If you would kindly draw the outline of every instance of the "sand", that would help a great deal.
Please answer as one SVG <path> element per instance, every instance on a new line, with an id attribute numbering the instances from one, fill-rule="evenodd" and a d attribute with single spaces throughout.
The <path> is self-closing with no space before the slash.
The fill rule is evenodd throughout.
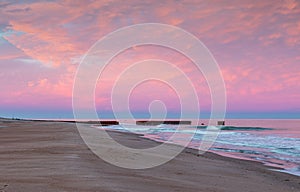
<path id="1" fill-rule="evenodd" d="M 10 192 L 27 191 L 100 191 L 130 192 L 141 191 L 145 192 L 162 191 L 178 191 L 187 192 L 191 191 L 216 192 L 255 192 L 285 192 L 300 191 L 300 178 L 288 174 L 272 171 L 259 163 L 228 158 L 210 153 L 198 156 L 196 150 L 186 149 L 179 155 L 168 163 L 154 168 L 143 170 L 134 170 L 121 168 L 108 164 L 91 152 L 84 143 L 73 123 L 47 122 L 14 121 L 0 120 L 0 191 Z M 157 143 L 132 134 L 109 132 L 114 138 L 124 144 L 141 148 L 158 145 Z"/>

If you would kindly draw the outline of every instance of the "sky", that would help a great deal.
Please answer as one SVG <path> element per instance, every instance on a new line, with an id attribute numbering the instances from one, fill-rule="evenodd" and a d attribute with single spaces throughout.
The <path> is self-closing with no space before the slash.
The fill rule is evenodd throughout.
<path id="1" fill-rule="evenodd" d="M 124 1 L 102 0 L 98 1 L 62 0 L 40 1 L 29 0 L 21 1 L 13 1 L 1 0 L 0 5 L 0 116 L 26 118 L 72 118 L 72 91 L 77 68 L 87 52 L 93 44 L 106 35 L 118 29 L 131 25 L 145 23 L 162 23 L 182 28 L 197 37 L 210 51 L 219 65 L 226 86 L 227 106 L 227 118 L 300 118 L 300 1 L 294 0 L 276 0 L 272 1 L 250 0 L 232 0 L 142 1 L 136 0 Z M 95 93 L 95 106 L 104 119 L 110 117 L 113 113 L 111 101 L 112 89 L 123 71 L 136 62 L 148 59 L 158 59 L 167 61 L 180 68 L 191 80 L 199 98 L 199 107 L 205 117 L 210 113 L 211 99 L 209 87 L 202 74 L 196 70 L 192 62 L 184 56 L 173 50 L 163 47 L 146 45 L 128 49 L 113 59 L 103 75 L 99 78 Z M 131 112 L 137 117 L 149 117 L 149 106 L 156 100 L 163 101 L 170 117 L 176 117 L 180 111 L 180 99 L 188 99 L 191 93 L 183 91 L 179 97 L 173 89 L 160 81 L 151 80 L 140 84 L 133 89 L 128 99 Z M 181 79 L 180 75 L 161 66 L 162 70 L 157 70 L 158 74 L 169 79 Z M 134 70 L 121 78 L 122 85 L 119 94 L 128 89 L 126 77 L 138 75 Z M 151 70 L 151 64 L 141 67 L 139 74 L 145 74 Z M 182 88 L 187 87 L 183 84 L 179 84 Z M 162 108 L 158 105 L 157 110 Z"/>

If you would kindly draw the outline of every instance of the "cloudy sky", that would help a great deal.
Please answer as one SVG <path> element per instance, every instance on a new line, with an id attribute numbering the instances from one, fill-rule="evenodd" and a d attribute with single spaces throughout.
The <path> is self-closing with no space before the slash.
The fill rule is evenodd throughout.
<path id="1" fill-rule="evenodd" d="M 72 113 L 72 89 L 77 67 L 84 55 L 95 42 L 107 34 L 122 27 L 143 23 L 162 23 L 179 27 L 191 33 L 201 40 L 214 56 L 221 70 L 226 85 L 228 117 L 269 117 L 300 118 L 300 2 L 296 0 L 276 0 L 272 1 L 250 0 L 229 0 L 143 1 L 136 0 L 124 1 L 79 1 L 67 0 L 35 1 L 31 0 L 17 1 L 2 0 L 0 4 L 0 116 L 38 118 L 70 118 Z M 175 51 L 161 47 L 151 46 L 132 47 L 116 57 L 112 62 L 106 73 L 97 85 L 95 102 L 98 110 L 107 113 L 111 113 L 111 88 L 122 71 L 135 62 L 146 59 L 159 59 L 167 61 L 177 66 L 192 80 L 198 95 L 201 111 L 210 112 L 210 95 L 208 87 L 201 73 L 195 72 L 193 64 L 186 58 Z M 155 81 L 150 81 L 141 84 L 132 91 L 129 100 L 132 113 L 147 113 L 149 104 L 154 100 L 162 100 L 170 112 L 175 113 L 180 111 L 179 98 L 173 90 L 161 82 Z M 177 76 L 164 69 L 157 71 L 163 76 L 173 78 Z M 151 67 L 144 66 L 140 73 L 147 73 Z M 126 78 L 122 78 L 123 88 L 126 89 Z M 184 99 L 189 94 L 181 94 Z"/>

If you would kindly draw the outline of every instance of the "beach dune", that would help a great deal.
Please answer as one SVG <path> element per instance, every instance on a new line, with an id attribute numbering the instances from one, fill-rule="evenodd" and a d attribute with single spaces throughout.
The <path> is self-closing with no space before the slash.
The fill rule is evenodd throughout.
<path id="1" fill-rule="evenodd" d="M 105 162 L 90 151 L 81 138 L 74 123 L 33 121 L 15 121 L 0 119 L 0 191 L 12 192 L 25 191 L 97 191 L 104 192 L 108 191 L 125 192 L 141 191 L 146 192 L 160 191 L 205 192 L 250 192 L 254 191 L 269 192 L 300 192 L 300 181 L 298 177 L 283 173 L 272 171 L 259 163 L 229 158 L 210 153 L 202 155 L 197 155 L 197 151 L 192 149 L 186 149 L 179 155 L 168 163 L 154 168 L 142 170 L 135 170 L 120 168 Z M 149 147 L 158 145 L 158 143 L 133 134 L 114 132 L 109 132 L 115 139 L 129 146 Z"/>

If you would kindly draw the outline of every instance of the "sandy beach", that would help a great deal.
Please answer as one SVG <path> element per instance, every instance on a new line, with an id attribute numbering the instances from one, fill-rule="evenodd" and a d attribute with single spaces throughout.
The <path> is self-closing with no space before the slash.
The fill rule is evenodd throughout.
<path id="1" fill-rule="evenodd" d="M 0 191 L 10 192 L 27 191 L 87 191 L 116 192 L 154 191 L 211 192 L 250 192 L 254 191 L 269 192 L 287 192 L 300 191 L 300 178 L 295 176 L 270 170 L 259 163 L 229 158 L 210 153 L 198 156 L 196 150 L 186 149 L 179 155 L 168 163 L 154 168 L 143 170 L 133 170 L 116 167 L 105 162 L 90 151 L 81 138 L 74 123 L 0 120 Z M 115 139 L 128 146 L 138 146 L 144 148 L 159 145 L 156 142 L 142 138 L 137 135 L 117 132 L 109 132 Z"/>

